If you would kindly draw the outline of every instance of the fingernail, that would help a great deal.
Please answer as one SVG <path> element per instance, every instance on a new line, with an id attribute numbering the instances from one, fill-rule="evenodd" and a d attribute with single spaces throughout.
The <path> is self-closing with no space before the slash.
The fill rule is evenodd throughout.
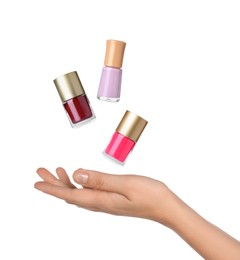
<path id="1" fill-rule="evenodd" d="M 88 175 L 84 174 L 79 174 L 78 178 L 80 183 L 82 184 L 86 184 L 88 180 Z"/>

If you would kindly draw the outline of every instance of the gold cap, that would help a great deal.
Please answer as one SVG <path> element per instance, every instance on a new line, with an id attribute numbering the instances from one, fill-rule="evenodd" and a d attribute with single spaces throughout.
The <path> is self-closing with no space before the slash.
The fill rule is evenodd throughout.
<path id="1" fill-rule="evenodd" d="M 54 82 L 55 85 L 62 101 L 63 102 L 64 102 L 77 96 L 84 94 L 85 92 L 78 75 L 76 71 L 75 71 L 68 73 L 61 76 L 55 79 Z"/>
<path id="2" fill-rule="evenodd" d="M 139 116 L 127 110 L 124 115 L 117 128 L 116 127 L 116 132 L 117 132 L 127 137 L 135 142 L 137 142 L 142 133 L 148 122 L 146 120 Z"/>
<path id="3" fill-rule="evenodd" d="M 107 43 L 105 57 L 104 65 L 107 66 L 113 67 L 120 68 L 122 67 L 124 52 L 126 44 L 126 43 L 122 41 L 112 40 L 107 40 Z"/>

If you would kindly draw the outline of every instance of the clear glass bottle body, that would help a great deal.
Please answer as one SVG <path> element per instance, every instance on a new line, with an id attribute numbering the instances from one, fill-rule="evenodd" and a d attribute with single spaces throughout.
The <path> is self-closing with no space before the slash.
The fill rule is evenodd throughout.
<path id="1" fill-rule="evenodd" d="M 118 161 L 119 163 L 124 164 L 128 156 L 133 149 L 136 143 L 132 140 L 125 136 L 117 132 L 115 132 L 112 137 L 110 142 L 104 152 L 107 156 L 112 158 Z"/>
<path id="2" fill-rule="evenodd" d="M 70 123 L 72 127 L 77 127 L 95 118 L 95 116 L 88 100 L 87 96 L 84 94 L 82 95 L 80 95 L 68 100 L 63 103 L 64 108 L 68 116 Z"/>
<path id="3" fill-rule="evenodd" d="M 104 101 L 114 102 L 118 102 L 120 99 L 121 89 L 122 73 L 122 69 L 118 68 L 110 67 L 107 66 L 103 68 L 101 77 L 98 91 L 97 98 Z"/>

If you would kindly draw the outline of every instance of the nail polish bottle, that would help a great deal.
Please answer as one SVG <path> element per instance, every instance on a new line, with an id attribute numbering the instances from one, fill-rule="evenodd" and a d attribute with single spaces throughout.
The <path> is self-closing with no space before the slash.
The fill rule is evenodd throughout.
<path id="1" fill-rule="evenodd" d="M 107 40 L 105 57 L 104 66 L 103 68 L 98 91 L 97 98 L 103 101 L 105 101 L 116 102 L 120 100 L 121 85 L 122 77 L 122 69 L 121 69 L 123 61 L 124 52 L 126 44 L 126 43 L 122 41 L 112 40 Z"/>
<path id="2" fill-rule="evenodd" d="M 135 145 L 142 133 L 148 122 L 146 120 L 139 116 L 127 110 L 124 115 L 116 129 L 116 130 L 112 137 L 110 142 L 104 152 L 106 156 L 116 160 L 118 162 L 122 164 L 124 164 L 128 156 L 133 149 Z"/>
<path id="3" fill-rule="evenodd" d="M 62 102 L 64 108 L 69 119 L 70 123 L 73 128 L 77 127 L 95 118 L 95 116 L 80 80 L 78 75 L 76 71 L 74 71 L 63 75 L 55 79 L 54 82 Z"/>

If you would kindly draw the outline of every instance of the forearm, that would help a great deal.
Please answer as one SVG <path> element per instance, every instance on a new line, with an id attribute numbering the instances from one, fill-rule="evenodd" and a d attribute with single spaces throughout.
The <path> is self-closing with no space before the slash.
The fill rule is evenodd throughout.
<path id="1" fill-rule="evenodd" d="M 203 218 L 187 205 L 176 196 L 174 194 L 171 203 L 175 205 L 174 208 L 174 212 L 172 212 L 172 218 L 169 227 L 174 231 L 192 247 L 196 251 L 204 258 L 209 260 L 213 259 L 214 260 L 230 260 L 240 260 L 240 242 L 233 238 L 217 227 L 207 221 Z"/>

